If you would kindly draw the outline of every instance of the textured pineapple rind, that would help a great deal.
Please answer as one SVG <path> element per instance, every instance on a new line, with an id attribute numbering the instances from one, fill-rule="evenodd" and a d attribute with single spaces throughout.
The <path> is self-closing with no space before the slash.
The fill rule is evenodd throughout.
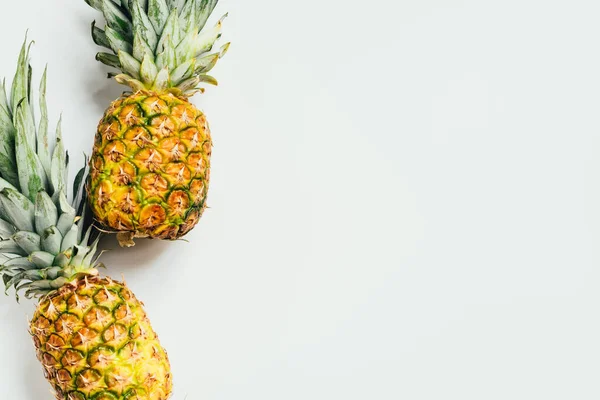
<path id="1" fill-rule="evenodd" d="M 142 304 L 126 286 L 109 278 L 84 277 L 42 299 L 30 323 L 30 329 L 37 351 L 37 355 L 44 368 L 46 378 L 52 383 L 58 400 L 114 400 L 118 399 L 155 400 L 167 400 L 172 392 L 172 379 L 168 357 L 161 345 L 147 317 Z"/>
<path id="2" fill-rule="evenodd" d="M 131 232 L 133 236 L 166 239 L 177 239 L 188 233 L 197 223 L 205 208 L 210 178 L 210 162 L 212 143 L 209 127 L 204 114 L 186 99 L 169 93 L 139 92 L 117 100 L 108 108 L 99 124 L 92 157 L 90 161 L 91 178 L 88 186 L 89 202 L 97 221 L 109 230 L 121 232 Z"/>

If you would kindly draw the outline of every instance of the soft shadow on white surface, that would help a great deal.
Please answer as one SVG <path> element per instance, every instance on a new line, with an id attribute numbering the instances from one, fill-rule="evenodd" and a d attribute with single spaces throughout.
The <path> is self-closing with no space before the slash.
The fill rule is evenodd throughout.
<path id="1" fill-rule="evenodd" d="M 23 386 L 27 388 L 28 395 L 27 399 L 35 400 L 39 399 L 40 400 L 53 398 L 53 391 L 48 381 L 44 377 L 42 367 L 37 359 L 34 359 L 29 362 L 23 372 Z"/>
<path id="2" fill-rule="evenodd" d="M 28 330 L 29 324 L 29 319 L 33 314 L 33 301 L 21 298 L 21 304 L 16 304 L 14 300 L 14 292 L 10 291 L 8 296 L 4 296 L 0 291 L 0 335 L 3 339 L 0 354 L 3 359 L 10 363 L 18 379 L 11 381 L 11 385 L 18 383 L 25 391 L 25 397 L 19 395 L 12 397 L 12 393 L 18 394 L 22 392 L 14 392 L 11 387 L 7 387 L 7 381 L 0 375 L 0 382 L 3 386 L 4 393 L 1 398 L 8 394 L 8 398 L 22 398 L 28 400 L 47 399 L 51 398 L 48 382 L 44 378 L 42 367 L 36 357 L 34 345 Z"/>
<path id="3" fill-rule="evenodd" d="M 104 78 L 103 80 L 91 79 L 89 81 L 89 88 L 100 88 L 90 93 L 90 100 L 95 106 L 96 111 L 99 116 L 98 121 L 99 121 L 104 112 L 112 102 L 119 98 L 123 92 L 127 90 L 128 88 L 119 84 L 113 79 Z M 106 74 L 103 67 L 99 72 L 99 74 Z"/>
<path id="4" fill-rule="evenodd" d="M 102 256 L 100 260 L 106 265 L 107 269 L 101 272 L 110 274 L 111 264 L 118 264 L 122 270 L 127 272 L 131 270 L 142 271 L 153 268 L 153 261 L 159 256 L 167 251 L 174 242 L 148 239 L 135 239 L 135 246 L 128 248 L 121 248 L 114 234 L 105 234 L 101 240 L 101 248 L 108 250 Z"/>

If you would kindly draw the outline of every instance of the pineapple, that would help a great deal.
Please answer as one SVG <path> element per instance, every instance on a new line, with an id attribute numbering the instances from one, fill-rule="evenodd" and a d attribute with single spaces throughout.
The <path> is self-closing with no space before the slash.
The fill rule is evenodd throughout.
<path id="1" fill-rule="evenodd" d="M 169 397 L 172 385 L 168 358 L 151 326 L 141 303 L 125 285 L 107 278 L 100 278 L 89 270 L 61 288 L 45 296 L 40 303 L 30 324 L 30 331 L 33 337 L 38 357 L 43 366 L 46 378 L 53 384 L 57 399 L 76 400 L 142 399 L 165 400 Z"/>
<path id="2" fill-rule="evenodd" d="M 133 90 L 112 103 L 99 123 L 90 164 L 91 178 L 87 186 L 89 202 L 96 219 L 106 230 L 116 232 L 122 246 L 132 246 L 134 237 L 144 237 L 176 240 L 188 233 L 197 223 L 205 208 L 210 176 L 210 163 L 212 143 L 208 122 L 204 114 L 188 100 L 191 96 L 204 90 L 199 84 L 217 84 L 216 79 L 207 74 L 228 49 L 229 43 L 222 46 L 218 52 L 210 53 L 215 43 L 220 37 L 223 17 L 213 28 L 203 29 L 218 0 L 121 0 L 116 3 L 110 0 L 85 0 L 93 7 L 103 13 L 107 25 L 101 29 L 92 24 L 92 36 L 96 44 L 111 51 L 98 53 L 96 58 L 104 64 L 118 69 L 121 73 L 108 75 Z"/>
<path id="3" fill-rule="evenodd" d="M 80 218 L 85 212 L 84 168 L 78 173 L 74 183 L 73 206 L 67 200 L 67 176 L 68 158 L 62 142 L 59 123 L 55 143 L 49 143 L 47 110 L 45 97 L 46 77 L 44 72 L 40 88 L 40 122 L 36 130 L 31 93 L 31 68 L 28 64 L 29 50 L 26 41 L 21 51 L 10 98 L 6 94 L 4 83 L 0 85 L 0 274 L 7 290 L 13 287 L 18 295 L 23 290 L 27 298 L 41 298 L 29 326 L 40 362 L 58 400 L 112 400 L 116 399 L 165 400 L 170 396 L 172 385 L 169 361 L 144 311 L 142 304 L 124 284 L 98 275 L 97 239 L 85 218 Z"/>

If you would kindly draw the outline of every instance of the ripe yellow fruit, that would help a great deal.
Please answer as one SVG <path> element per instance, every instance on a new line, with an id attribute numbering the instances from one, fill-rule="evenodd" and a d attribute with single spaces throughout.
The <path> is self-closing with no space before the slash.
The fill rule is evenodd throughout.
<path id="1" fill-rule="evenodd" d="M 188 233 L 197 223 L 205 208 L 210 178 L 210 161 L 212 144 L 209 127 L 204 114 L 184 98 L 179 98 L 170 93 L 156 93 L 142 91 L 115 101 L 106 112 L 98 127 L 93 154 L 90 162 L 91 178 L 89 185 L 89 201 L 97 220 L 108 229 L 129 234 L 133 237 L 145 237 L 165 239 L 176 239 Z"/>
<path id="2" fill-rule="evenodd" d="M 87 276 L 64 286 L 41 301 L 30 324 L 30 331 L 33 337 L 38 357 L 44 368 L 46 377 L 51 383 L 59 400 L 118 399 L 132 399 L 167 400 L 173 388 L 168 358 L 149 322 L 142 305 L 125 285 L 106 278 Z"/>
<path id="3" fill-rule="evenodd" d="M 121 8 L 109 1 L 86 0 L 90 5 L 103 13 L 106 24 L 103 30 L 92 24 L 92 37 L 95 43 L 109 51 L 97 53 L 97 60 L 120 71 L 110 74 L 116 81 L 129 87 L 133 94 L 117 100 L 109 107 L 99 125 L 91 162 L 92 178 L 88 188 L 90 205 L 97 221 L 109 231 L 116 231 L 121 245 L 133 246 L 133 238 L 142 237 L 165 239 L 177 239 L 189 232 L 197 223 L 206 205 L 210 168 L 211 140 L 208 125 L 203 114 L 187 100 L 202 90 L 201 83 L 217 85 L 217 80 L 208 74 L 229 48 L 229 42 L 222 46 L 218 52 L 210 53 L 221 35 L 222 17 L 214 27 L 204 28 L 218 0 L 147 1 L 135 0 L 121 2 Z"/>

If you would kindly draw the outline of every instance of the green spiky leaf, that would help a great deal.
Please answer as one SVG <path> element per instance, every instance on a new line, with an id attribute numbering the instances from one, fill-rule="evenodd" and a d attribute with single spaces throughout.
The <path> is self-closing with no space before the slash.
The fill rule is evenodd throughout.
<path id="1" fill-rule="evenodd" d="M 122 34 L 108 26 L 107 26 L 105 30 L 106 37 L 110 44 L 110 48 L 116 53 L 121 51 L 129 53 L 133 52 L 133 48 L 130 42 L 126 40 Z"/>
<path id="2" fill-rule="evenodd" d="M 115 55 L 107 53 L 99 52 L 96 56 L 96 60 L 108 66 L 113 67 L 118 69 L 122 68 L 118 57 Z"/>
<path id="3" fill-rule="evenodd" d="M 111 45 L 106 35 L 105 31 L 101 29 L 96 26 L 96 21 L 93 21 L 91 25 L 91 30 L 92 36 L 94 43 L 98 45 L 99 46 L 104 47 L 108 49 L 111 49 Z"/>
<path id="4" fill-rule="evenodd" d="M 202 31 L 195 39 L 194 43 L 189 45 L 193 48 L 192 49 L 193 56 L 197 57 L 203 54 L 212 50 L 213 46 L 217 40 L 221 37 L 222 25 L 222 21 L 227 15 L 223 16 L 213 28 Z"/>
<path id="5" fill-rule="evenodd" d="M 178 17 L 177 10 L 173 10 L 169 16 L 166 23 L 161 35 L 159 42 L 157 46 L 157 54 L 165 50 L 166 42 L 169 41 L 173 47 L 173 43 L 179 43 L 181 38 L 180 33 L 179 19 Z"/>
<path id="6" fill-rule="evenodd" d="M 52 266 L 54 261 L 55 256 L 53 254 L 43 251 L 37 251 L 30 254 L 29 258 L 31 262 L 35 264 L 39 268 L 45 269 Z M 60 268 L 55 268 L 51 274 L 48 274 L 51 279 L 56 279 L 56 278 L 62 269 Z"/>
<path id="7" fill-rule="evenodd" d="M 187 32 L 192 32 L 196 33 L 199 31 L 196 27 L 196 18 L 197 0 L 186 0 L 184 5 L 179 17 L 180 26 Z"/>
<path id="8" fill-rule="evenodd" d="M 38 131 L 37 140 L 37 153 L 41 164 L 45 172 L 46 178 L 49 179 L 51 170 L 51 163 L 50 150 L 48 136 L 48 116 L 46 96 L 47 82 L 47 68 L 45 68 L 40 85 L 39 92 L 40 92 L 39 99 L 39 104 L 41 115 Z"/>
<path id="9" fill-rule="evenodd" d="M 217 86 L 218 85 L 218 81 L 213 77 L 209 75 L 203 74 L 202 75 L 198 75 L 199 82 L 206 83 Z"/>
<path id="10" fill-rule="evenodd" d="M 85 201 L 84 193 L 74 193 L 75 208 L 67 200 L 68 155 L 63 146 L 59 123 L 57 131 L 56 145 L 51 146 L 48 135 L 48 115 L 46 101 L 47 72 L 45 71 L 40 83 L 39 106 L 41 117 L 37 131 L 35 123 L 32 84 L 32 69 L 27 63 L 30 46 L 25 42 L 20 52 L 19 63 L 13 84 L 14 90 L 9 101 L 6 96 L 4 80 L 0 85 L 0 193 L 0 275 L 7 289 L 12 286 L 17 291 L 26 289 L 26 296 L 40 296 L 58 288 L 78 273 L 92 273 L 96 264 L 68 265 L 72 254 L 79 252 L 85 255 L 76 258 L 78 262 L 82 262 L 91 249 L 87 245 L 89 238 L 85 237 L 85 243 L 78 243 L 80 230 L 91 232 L 84 220 L 78 221 L 75 209 L 84 211 L 81 203 Z M 82 186 L 86 169 L 83 174 L 78 174 L 76 186 Z M 55 150 L 50 157 L 52 146 Z"/>
<path id="11" fill-rule="evenodd" d="M 217 4 L 219 0 L 200 0 L 200 4 L 197 8 L 196 22 L 198 30 L 202 30 L 209 18 Z"/>
<path id="12" fill-rule="evenodd" d="M 156 79 L 154 83 L 154 88 L 157 90 L 164 90 L 168 87 L 169 81 L 169 71 L 166 67 L 159 71 L 159 72 L 156 77 Z"/>
<path id="13" fill-rule="evenodd" d="M 124 84 L 130 87 L 134 90 L 137 91 L 146 89 L 146 86 L 142 82 L 137 79 L 131 77 L 131 76 L 124 74 L 118 74 L 120 75 L 115 76 L 115 80 L 119 83 Z"/>
<path id="14" fill-rule="evenodd" d="M 78 229 L 77 225 L 72 225 L 68 232 L 64 235 L 63 240 L 61 244 L 61 251 L 65 251 L 73 247 L 77 244 L 78 230 Z"/>
<path id="15" fill-rule="evenodd" d="M 29 81 L 28 52 L 27 37 L 21 48 L 18 61 L 17 70 L 13 79 L 11 94 L 11 109 L 16 110 L 19 103 L 28 98 L 29 94 L 29 90 L 28 85 Z"/>
<path id="16" fill-rule="evenodd" d="M 185 92 L 196 89 L 196 88 L 200 82 L 200 79 L 196 76 L 193 77 L 188 79 L 178 84 L 177 87 L 179 89 L 183 92 Z"/>
<path id="17" fill-rule="evenodd" d="M 14 186 L 19 186 L 19 180 L 17 174 L 16 161 L 14 149 L 16 130 L 12 121 L 12 117 L 7 110 L 0 106 L 0 175 Z"/>
<path id="18" fill-rule="evenodd" d="M 27 135 L 27 130 L 24 119 L 24 111 L 28 108 L 21 103 L 16 110 L 16 137 L 15 146 L 18 176 L 19 176 L 19 182 L 22 193 L 32 201 L 34 201 L 38 192 L 47 188 L 47 181 L 46 174 L 36 153 L 30 141 L 32 136 Z"/>
<path id="19" fill-rule="evenodd" d="M 41 250 L 41 240 L 40 236 L 33 232 L 21 231 L 15 234 L 12 238 L 15 243 L 20 247 L 28 254 Z"/>
<path id="20" fill-rule="evenodd" d="M 123 9 L 112 1 L 110 0 L 103 0 L 103 10 L 102 10 L 108 26 L 115 30 L 130 40 L 132 37 L 133 25 L 131 21 Z"/>
<path id="21" fill-rule="evenodd" d="M 4 254 L 13 254 L 22 256 L 26 256 L 28 253 L 24 250 L 11 238 L 11 239 L 4 240 L 0 241 L 0 252 Z"/>
<path id="22" fill-rule="evenodd" d="M 62 139 L 62 117 L 57 124 L 56 133 L 56 143 L 52 157 L 51 164 L 51 180 L 50 180 L 52 187 L 54 200 L 57 200 L 59 194 L 65 192 L 65 176 L 67 172 L 66 168 L 67 162 L 67 158 Z"/>
<path id="23" fill-rule="evenodd" d="M 46 229 L 41 236 L 41 246 L 44 251 L 54 254 L 58 254 L 60 251 L 60 246 L 62 242 L 63 237 L 62 235 L 57 227 L 51 226 Z"/>
<path id="24" fill-rule="evenodd" d="M 198 74 L 209 72 L 217 63 L 220 57 L 218 53 L 208 54 L 197 59 L 195 73 Z"/>
<path id="25" fill-rule="evenodd" d="M 155 50 L 158 43 L 158 37 L 150 20 L 148 16 L 145 12 L 139 0 L 133 0 L 132 7 L 132 11 L 134 30 L 135 34 L 140 34 L 143 39 L 147 42 L 151 49 Z"/>
<path id="26" fill-rule="evenodd" d="M 0 192 L 0 203 L 2 206 L 4 217 L 16 227 L 17 229 L 31 232 L 34 231 L 34 205 L 27 197 L 15 190 L 7 188 Z"/>
<path id="27" fill-rule="evenodd" d="M 103 11 L 103 1 L 101 0 L 86 0 L 84 1 L 92 7 L 99 11 Z"/>
<path id="28" fill-rule="evenodd" d="M 165 0 L 148 0 L 148 16 L 154 28 L 155 32 L 162 32 L 166 24 L 170 11 L 168 6 Z"/>
<path id="29" fill-rule="evenodd" d="M 194 74 L 195 69 L 196 59 L 191 59 L 186 62 L 178 66 L 171 74 L 171 78 L 172 82 L 180 82 L 189 78 Z"/>
<path id="30" fill-rule="evenodd" d="M 56 206 L 48 194 L 44 191 L 40 191 L 37 195 L 35 203 L 34 215 L 35 221 L 35 226 L 36 232 L 43 232 L 47 227 L 56 225 L 58 220 L 58 210 Z"/>
<path id="31" fill-rule="evenodd" d="M 137 32 L 134 36 L 133 53 L 133 57 L 137 60 L 142 60 L 146 57 L 151 57 L 149 58 L 154 59 L 154 52 L 143 38 L 142 35 Z"/>
<path id="32" fill-rule="evenodd" d="M 74 180 L 73 187 L 74 204 L 83 204 L 85 193 L 85 179 L 87 172 L 87 165 L 88 161 L 86 156 L 86 161 L 85 163 L 86 167 L 81 168 L 76 175 Z M 82 210 L 77 210 L 78 214 L 84 211 Z"/>
<path id="33" fill-rule="evenodd" d="M 217 5 L 218 0 L 122 0 L 120 5 L 114 0 L 103 0 L 102 8 L 107 21 L 107 27 L 103 30 L 92 25 L 92 35 L 95 42 L 105 48 L 107 44 L 116 54 L 100 53 L 95 57 L 106 65 L 120 69 L 122 73 L 110 73 L 108 77 L 113 77 L 120 83 L 128 85 L 134 90 L 166 90 L 188 96 L 199 90 L 195 85 L 194 76 L 207 74 L 225 53 L 229 44 L 222 47 L 218 55 L 207 55 L 221 35 L 223 16 L 214 27 L 204 30 L 205 25 Z M 171 75 L 167 80 L 164 76 L 153 76 L 154 72 L 152 62 L 160 74 L 166 67 Z M 214 78 L 201 77 L 200 81 L 215 84 Z M 195 67 L 190 70 L 189 66 L 194 63 Z"/>
<path id="34" fill-rule="evenodd" d="M 164 51 L 158 54 L 156 58 L 156 64 L 159 69 L 167 68 L 170 69 L 174 69 L 177 63 L 175 49 L 172 44 L 171 40 L 167 36 L 164 46 Z"/>
<path id="35" fill-rule="evenodd" d="M 128 53 L 119 50 L 118 55 L 122 70 L 130 76 L 136 79 L 140 80 L 140 75 L 141 63 Z"/>
<path id="36" fill-rule="evenodd" d="M 141 65 L 140 72 L 142 82 L 153 82 L 156 78 L 158 74 L 158 68 L 149 56 L 145 56 Z"/>

